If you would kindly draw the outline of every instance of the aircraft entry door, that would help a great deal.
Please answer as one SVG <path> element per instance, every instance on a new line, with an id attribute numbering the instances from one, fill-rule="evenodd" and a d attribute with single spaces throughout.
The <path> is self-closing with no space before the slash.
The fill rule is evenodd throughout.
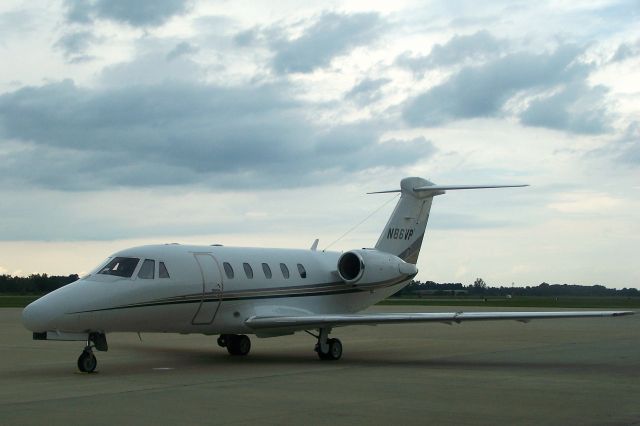
<path id="1" fill-rule="evenodd" d="M 200 269 L 202 280 L 202 299 L 192 320 L 192 324 L 197 325 L 203 325 L 212 323 L 219 308 L 223 291 L 223 287 L 222 276 L 216 259 L 211 254 L 194 254 L 195 259 Z"/>

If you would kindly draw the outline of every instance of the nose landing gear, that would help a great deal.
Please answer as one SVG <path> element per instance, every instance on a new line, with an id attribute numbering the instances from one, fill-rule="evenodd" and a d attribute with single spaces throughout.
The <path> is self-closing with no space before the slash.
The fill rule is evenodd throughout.
<path id="1" fill-rule="evenodd" d="M 103 333 L 90 333 L 87 340 L 87 344 L 77 361 L 77 367 L 82 372 L 90 373 L 94 372 L 97 366 L 97 360 L 91 349 L 95 347 L 98 351 L 107 351 L 108 347 L 105 334 Z"/>
<path id="2" fill-rule="evenodd" d="M 83 351 L 77 360 L 77 364 L 78 368 L 81 372 L 92 373 L 95 369 L 97 365 L 97 360 L 90 346 L 87 346 Z"/>

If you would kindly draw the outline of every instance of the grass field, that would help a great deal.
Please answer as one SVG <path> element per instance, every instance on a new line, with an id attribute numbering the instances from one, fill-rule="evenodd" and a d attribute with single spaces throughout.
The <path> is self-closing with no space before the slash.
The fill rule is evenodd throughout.
<path id="1" fill-rule="evenodd" d="M 433 306 L 465 306 L 512 307 L 567 308 L 586 308 L 627 309 L 640 308 L 640 298 L 621 297 L 544 297 L 523 296 L 510 299 L 502 298 L 471 298 L 459 297 L 453 298 L 449 297 L 413 298 L 393 298 L 387 299 L 379 303 L 381 305 L 410 305 Z"/>
<path id="2" fill-rule="evenodd" d="M 41 296 L 42 295 L 0 295 L 0 308 L 7 307 L 24 307 Z"/>
<path id="3" fill-rule="evenodd" d="M 510 307 L 573 308 L 632 309 L 640 308 L 640 298 L 613 297 L 515 297 L 511 299 L 501 298 L 486 298 L 488 299 L 465 297 L 432 297 L 428 298 L 393 298 L 382 301 L 379 305 L 427 306 L 465 306 Z M 40 297 L 40 295 L 0 295 L 0 307 L 23 307 Z"/>

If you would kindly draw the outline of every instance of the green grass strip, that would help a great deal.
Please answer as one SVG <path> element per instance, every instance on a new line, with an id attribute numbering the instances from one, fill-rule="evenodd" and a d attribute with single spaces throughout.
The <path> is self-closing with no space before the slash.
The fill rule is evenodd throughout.
<path id="1" fill-rule="evenodd" d="M 27 305 L 40 297 L 40 295 L 0 295 L 0 308 L 4 308 L 9 307 L 14 308 L 18 307 L 18 308 L 27 306 Z"/>

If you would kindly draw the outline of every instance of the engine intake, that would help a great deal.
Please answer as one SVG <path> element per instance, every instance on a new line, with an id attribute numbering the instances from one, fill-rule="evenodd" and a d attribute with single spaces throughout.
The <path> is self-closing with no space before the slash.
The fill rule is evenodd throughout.
<path id="1" fill-rule="evenodd" d="M 362 276 L 364 271 L 364 264 L 363 260 L 357 253 L 353 252 L 346 252 L 339 258 L 338 263 L 338 271 L 341 278 L 347 283 L 354 282 L 358 281 Z"/>

